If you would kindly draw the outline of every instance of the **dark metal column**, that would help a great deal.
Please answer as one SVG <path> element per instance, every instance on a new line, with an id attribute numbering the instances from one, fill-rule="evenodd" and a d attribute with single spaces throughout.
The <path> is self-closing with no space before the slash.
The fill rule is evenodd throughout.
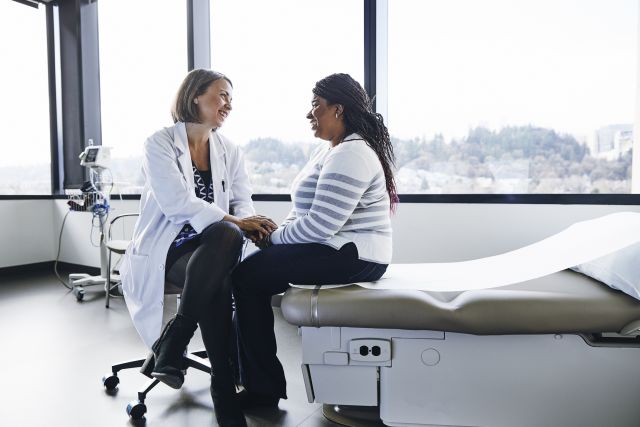
<path id="1" fill-rule="evenodd" d="M 58 28 L 57 9 L 53 5 L 47 4 L 46 10 L 47 56 L 49 100 L 50 133 L 51 183 L 51 190 L 52 194 L 63 194 L 63 170 L 61 142 L 61 130 L 58 124 L 58 86 L 56 58 L 57 56 L 56 52 Z"/>
<path id="2" fill-rule="evenodd" d="M 187 0 L 187 21 L 188 59 L 188 71 L 198 68 L 205 68 L 207 69 L 211 67 L 210 46 L 210 4 L 209 0 Z"/>
<path id="3" fill-rule="evenodd" d="M 85 170 L 79 165 L 78 154 L 83 151 L 91 138 L 94 145 L 101 145 L 100 80 L 99 76 L 98 21 L 97 0 L 58 0 L 60 71 L 61 89 L 59 93 L 62 118 L 62 157 L 58 166 L 64 168 L 63 188 L 79 188 L 85 179 Z"/>
<path id="4" fill-rule="evenodd" d="M 364 87 L 370 98 L 374 100 L 374 112 L 375 110 L 376 80 L 376 0 L 364 0 L 364 81 Z"/>

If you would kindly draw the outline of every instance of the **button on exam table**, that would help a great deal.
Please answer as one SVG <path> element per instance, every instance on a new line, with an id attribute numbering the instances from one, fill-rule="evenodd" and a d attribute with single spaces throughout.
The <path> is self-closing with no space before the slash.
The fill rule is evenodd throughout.
<path id="1" fill-rule="evenodd" d="M 355 285 L 333 288 L 291 288 L 284 295 L 281 306 L 284 319 L 300 327 L 303 348 L 302 371 L 309 401 L 323 403 L 325 415 L 346 425 L 368 425 L 355 416 L 369 407 L 386 426 L 583 427 L 640 427 L 640 302 L 593 279 L 570 270 L 564 270 L 540 278 L 497 288 L 451 292 L 388 289 L 384 290 L 368 289 Z"/>

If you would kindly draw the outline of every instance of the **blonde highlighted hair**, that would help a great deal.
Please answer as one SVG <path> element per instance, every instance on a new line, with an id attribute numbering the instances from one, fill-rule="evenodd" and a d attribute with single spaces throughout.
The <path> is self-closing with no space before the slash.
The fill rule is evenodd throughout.
<path id="1" fill-rule="evenodd" d="M 195 69 L 189 72 L 181 84 L 176 95 L 171 111 L 172 118 L 175 123 L 180 122 L 189 123 L 200 123 L 197 106 L 194 102 L 194 99 L 205 93 L 211 84 L 217 80 L 224 79 L 233 87 L 233 85 L 229 78 L 223 74 L 209 69 Z"/>

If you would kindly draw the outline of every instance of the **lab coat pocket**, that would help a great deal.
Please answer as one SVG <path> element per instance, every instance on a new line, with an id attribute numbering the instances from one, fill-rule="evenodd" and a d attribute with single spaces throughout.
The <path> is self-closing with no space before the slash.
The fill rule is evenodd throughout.
<path id="1" fill-rule="evenodd" d="M 126 281 L 129 285 L 129 292 L 136 297 L 137 300 L 143 300 L 144 293 L 148 290 L 149 287 L 147 283 L 149 264 L 149 257 L 146 255 L 127 254 L 126 265 L 125 271 L 122 273 L 130 276 L 130 280 Z"/>

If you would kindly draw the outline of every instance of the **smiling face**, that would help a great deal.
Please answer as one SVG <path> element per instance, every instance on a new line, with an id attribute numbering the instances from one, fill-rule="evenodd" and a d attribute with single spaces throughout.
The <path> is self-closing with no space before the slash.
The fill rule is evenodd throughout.
<path id="1" fill-rule="evenodd" d="M 198 112 L 198 116 L 202 124 L 204 124 L 212 128 L 219 128 L 225 121 L 232 109 L 232 95 L 233 91 L 232 87 L 226 79 L 220 78 L 210 84 L 205 93 L 195 98 L 193 102 L 197 104 Z"/>
<path id="2" fill-rule="evenodd" d="M 342 117 L 342 106 L 338 104 L 329 105 L 328 101 L 321 97 L 314 95 L 312 99 L 312 107 L 305 118 L 310 119 L 311 128 L 314 132 L 314 136 L 326 140 L 330 140 L 336 145 L 343 136 L 345 129 Z"/>

